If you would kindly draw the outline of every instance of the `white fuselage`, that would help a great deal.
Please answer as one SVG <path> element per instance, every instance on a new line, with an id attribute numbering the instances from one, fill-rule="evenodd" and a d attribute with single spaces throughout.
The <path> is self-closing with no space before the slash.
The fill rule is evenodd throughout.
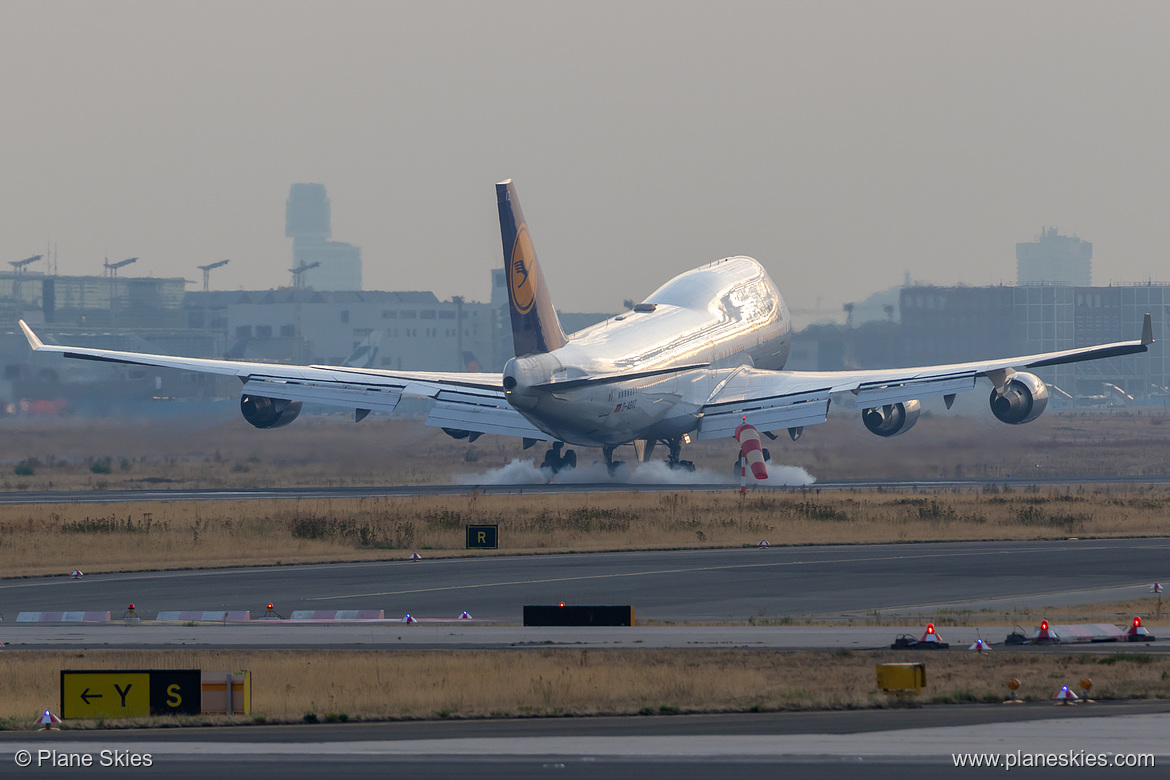
<path id="1" fill-rule="evenodd" d="M 538 428 L 561 441 L 581 446 L 615 446 L 639 439 L 672 439 L 697 429 L 700 409 L 731 369 L 745 365 L 768 369 L 782 369 L 789 353 L 791 333 L 790 317 L 783 299 L 759 262 L 745 256 L 722 259 L 673 278 L 633 309 L 571 335 L 566 345 L 549 353 L 512 358 L 505 367 L 504 380 L 508 402 Z M 649 373 L 689 366 L 700 367 L 645 376 Z"/>

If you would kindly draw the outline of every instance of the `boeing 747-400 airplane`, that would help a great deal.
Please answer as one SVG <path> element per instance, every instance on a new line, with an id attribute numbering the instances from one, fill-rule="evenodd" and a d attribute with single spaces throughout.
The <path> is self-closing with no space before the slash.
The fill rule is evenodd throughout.
<path id="1" fill-rule="evenodd" d="M 453 436 L 473 440 L 486 433 L 522 437 L 528 447 L 539 441 L 552 442 L 542 465 L 554 471 L 576 465 L 576 454 L 564 444 L 601 448 L 612 471 L 614 449 L 633 443 L 638 460 L 647 461 L 656 444 L 665 444 L 672 467 L 692 467 L 680 458 L 682 445 L 692 439 L 731 437 L 744 422 L 771 437 L 785 428 L 795 440 L 804 427 L 825 421 L 831 405 L 859 410 L 866 429 L 885 438 L 907 432 L 919 418 L 920 399 L 941 395 L 949 407 L 957 393 L 972 390 L 981 377 L 990 381 L 990 409 L 1001 422 L 1018 425 L 1038 418 L 1048 403 L 1047 385 L 1027 369 L 1145 352 L 1153 340 L 1150 314 L 1146 314 L 1141 339 L 1020 357 L 913 368 L 820 372 L 783 371 L 791 343 L 791 320 L 786 304 L 761 264 L 746 256 L 723 258 L 673 278 L 627 312 L 568 336 L 563 332 L 538 262 L 512 181 L 496 184 L 515 353 L 501 374 L 392 371 L 366 367 L 300 366 L 177 357 L 43 344 L 23 320 L 20 324 L 32 348 L 73 358 L 164 367 L 235 376 L 243 382 L 241 409 L 246 420 L 257 428 L 277 428 L 295 420 L 304 402 L 352 408 L 358 421 L 373 411 L 393 411 L 404 394 L 434 399 L 426 421 Z"/>

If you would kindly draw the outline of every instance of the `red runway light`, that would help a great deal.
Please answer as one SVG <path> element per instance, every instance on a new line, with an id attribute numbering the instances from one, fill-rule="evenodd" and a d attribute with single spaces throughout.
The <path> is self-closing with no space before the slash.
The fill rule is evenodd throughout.
<path id="1" fill-rule="evenodd" d="M 1140 628 L 1142 624 L 1142 620 L 1141 620 L 1140 616 L 1134 616 L 1132 623 L 1134 628 Z"/>
<path id="2" fill-rule="evenodd" d="M 1043 619 L 1041 625 L 1041 630 L 1044 631 L 1048 631 L 1049 627 L 1049 622 L 1045 619 Z"/>
<path id="3" fill-rule="evenodd" d="M 933 623 L 929 623 L 931 624 L 928 624 L 926 633 L 929 634 L 934 634 L 935 632 L 935 627 Z"/>

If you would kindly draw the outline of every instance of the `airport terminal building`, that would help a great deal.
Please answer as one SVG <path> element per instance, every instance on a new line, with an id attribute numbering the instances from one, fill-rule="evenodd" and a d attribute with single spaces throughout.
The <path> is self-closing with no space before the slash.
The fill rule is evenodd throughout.
<path id="1" fill-rule="evenodd" d="M 1153 282 L 1102 287 L 1038 284 L 986 287 L 953 287 L 915 286 L 902 289 L 900 304 L 902 323 L 903 365 L 985 359 L 1010 353 L 1023 355 L 1139 338 L 1145 312 L 1151 313 L 1156 341 L 1145 354 L 1040 369 L 1037 375 L 1073 395 L 1100 395 L 1105 383 L 1114 384 L 1133 396 L 1166 396 L 1170 380 L 1166 356 L 1167 326 L 1170 321 L 1170 285 Z"/>

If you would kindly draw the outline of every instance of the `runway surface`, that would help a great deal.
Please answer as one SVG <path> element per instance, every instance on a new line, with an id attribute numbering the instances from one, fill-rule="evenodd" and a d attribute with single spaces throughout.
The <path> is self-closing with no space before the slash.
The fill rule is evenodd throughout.
<path id="1" fill-rule="evenodd" d="M 1054 606 L 1147 596 L 1148 583 L 1167 579 L 1169 538 L 1153 539 L 839 546 L 496 557 L 102 575 L 0 581 L 0 636 L 13 653 L 32 648 L 169 647 L 847 647 L 860 649 L 887 645 L 900 630 L 894 627 L 802 626 L 802 616 L 840 619 L 878 615 L 911 623 L 941 609 L 972 610 Z M 431 723 L 0 735 L 0 763 L 7 777 L 47 770 L 16 767 L 17 751 L 55 749 L 100 760 L 102 750 L 152 754 L 152 770 L 176 778 L 247 775 L 299 778 L 393 773 L 397 777 L 555 777 L 633 779 L 826 775 L 843 778 L 901 778 L 980 774 L 980 770 L 954 767 L 952 753 L 991 750 L 1002 758 L 1013 751 L 1079 754 L 1150 753 L 1166 765 L 1170 702 L 1141 702 L 1059 709 L 1047 704 L 803 714 Z M 455 618 L 463 609 L 490 624 L 238 625 L 48 625 L 11 623 L 18 610 L 109 610 L 117 619 L 131 601 L 145 619 L 162 610 L 249 609 L 258 617 L 270 600 L 283 615 L 295 609 L 384 609 L 388 616 Z M 524 603 L 631 603 L 642 620 L 772 621 L 796 625 L 639 626 L 625 629 L 543 629 L 518 626 Z M 947 627 L 943 637 L 959 647 L 978 633 L 998 643 L 1005 631 Z M 1109 776 L 1111 770 L 1027 769 L 1030 777 Z M 67 777 L 109 776 L 110 767 L 51 770 Z M 1162 642 L 1149 646 L 1096 646 L 1096 651 L 1162 652 Z M 1151 777 L 1159 770 L 1128 769 Z"/>
<path id="2" fill-rule="evenodd" d="M 0 733 L 0 764 L 10 768 L 5 776 L 47 771 L 47 766 L 18 769 L 16 759 L 37 761 L 38 751 L 49 749 L 101 759 L 103 750 L 151 756 L 152 766 L 141 773 L 162 771 L 175 778 L 240 775 L 304 778 L 344 773 L 354 776 L 390 772 L 396 777 L 587 777 L 638 778 L 775 777 L 779 773 L 855 778 L 937 777 L 976 771 L 954 767 L 954 753 L 991 751 L 1002 760 L 1009 754 L 1061 754 L 1083 760 L 1087 752 L 1114 761 L 1118 754 L 1169 763 L 1165 730 L 1170 724 L 1170 702 L 1138 702 L 1055 709 L 1041 704 L 1005 708 L 1000 705 L 847 712 L 369 724 L 38 734 Z M 94 767 L 88 770 L 52 770 L 55 775 L 89 778 L 111 770 Z M 1030 777 L 1081 776 L 1059 766 L 1053 771 L 1020 769 Z M 1128 770 L 1151 776 L 1165 776 L 1147 768 Z M 1092 776 L 1112 776 L 1107 769 Z"/>
<path id="3" fill-rule="evenodd" d="M 17 624 L 0 630 L 9 652 L 22 650 L 107 649 L 407 649 L 411 650 L 458 649 L 656 649 L 885 650 L 903 633 L 917 638 L 924 633 L 925 622 L 912 625 L 907 622 L 881 626 L 661 626 L 558 628 L 455 624 L 348 623 L 336 624 L 306 624 L 276 620 L 241 624 L 200 624 L 196 626 L 145 623 L 129 624 L 118 621 L 112 624 Z M 1149 632 L 1162 640 L 1138 644 L 1100 643 L 1010 647 L 1012 653 L 1103 653 L 1130 652 L 1170 655 L 1167 621 L 1147 623 Z M 978 637 L 998 652 L 1012 628 L 947 625 L 936 629 L 952 650 L 965 652 Z M 907 655 L 907 660 L 920 661 L 925 650 Z M 1031 636 L 1035 624 L 1023 628 Z"/>
<path id="4" fill-rule="evenodd" d="M 854 545 L 462 558 L 89 575 L 77 581 L 64 576 L 0 581 L 0 608 L 7 637 L 23 626 L 12 622 L 20 611 L 108 611 L 117 620 L 132 602 L 139 617 L 150 619 L 163 610 L 249 610 L 259 618 L 270 601 L 281 616 L 296 610 L 383 609 L 387 617 L 454 618 L 466 610 L 477 619 L 519 624 L 525 604 L 631 604 L 639 621 L 751 621 L 798 624 L 804 619 L 883 617 L 887 621 L 909 620 L 913 624 L 945 609 L 954 617 L 965 611 L 992 615 L 1012 609 L 1038 609 L 1148 596 L 1149 583 L 1170 579 L 1170 538 L 1111 540 Z"/>
<path id="5" fill-rule="evenodd" d="M 739 486 L 725 483 L 666 484 L 622 483 L 618 482 L 561 484 L 555 481 L 544 485 L 520 484 L 324 487 L 271 488 L 263 489 L 169 489 L 0 492 L 0 504 L 71 503 L 107 503 L 153 501 L 248 500 L 310 499 L 463 495 L 472 493 L 504 495 L 535 494 L 582 494 L 607 492 L 735 491 Z M 1071 477 L 1054 478 L 1011 478 L 1001 479 L 842 480 L 818 482 L 807 486 L 777 487 L 750 487 L 756 491 L 875 490 L 934 490 L 979 489 L 993 485 L 1016 488 L 1073 485 L 1130 487 L 1160 485 L 1170 485 L 1170 476 L 1110 477 Z"/>

